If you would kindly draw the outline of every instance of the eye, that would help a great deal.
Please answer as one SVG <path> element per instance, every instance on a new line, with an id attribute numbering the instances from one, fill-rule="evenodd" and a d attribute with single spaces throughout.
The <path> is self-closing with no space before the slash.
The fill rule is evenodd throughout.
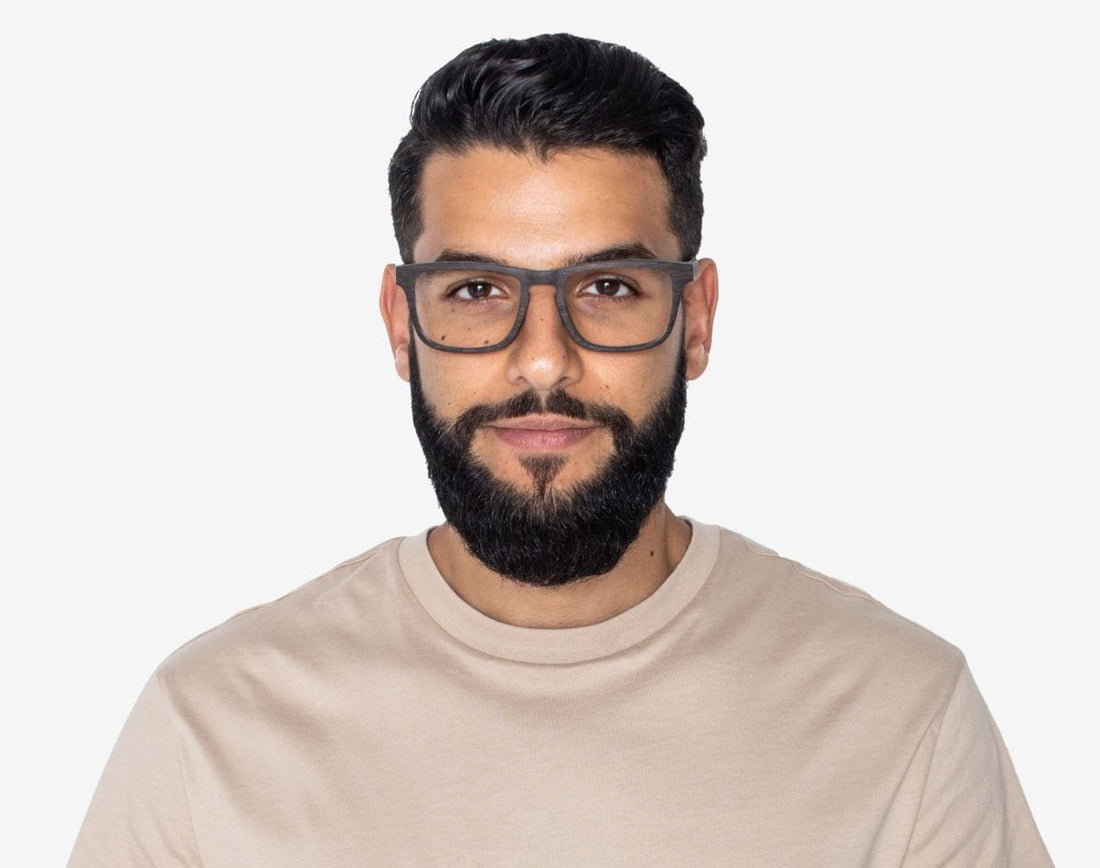
<path id="1" fill-rule="evenodd" d="M 466 301 L 477 301 L 492 298 L 506 297 L 507 293 L 499 287 L 487 280 L 477 279 L 470 279 L 453 288 L 449 293 L 450 297 Z"/>
<path id="2" fill-rule="evenodd" d="M 582 286 L 579 294 L 583 296 L 605 298 L 627 298 L 637 294 L 637 290 L 629 283 L 621 278 L 607 276 L 594 279 Z"/>

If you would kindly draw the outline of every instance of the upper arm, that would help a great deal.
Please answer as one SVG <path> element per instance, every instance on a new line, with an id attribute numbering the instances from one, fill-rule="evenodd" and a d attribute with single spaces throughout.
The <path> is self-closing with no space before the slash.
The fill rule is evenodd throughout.
<path id="1" fill-rule="evenodd" d="M 186 786 L 169 705 L 156 675 L 144 687 L 119 736 L 93 797 L 68 864 L 69 868 L 136 868 L 140 866 L 199 868 L 201 862 L 194 833 Z"/>
<path id="2" fill-rule="evenodd" d="M 1009 866 L 1027 868 L 1052 865 L 1031 814 L 1003 741 L 965 663 L 949 700 L 944 707 L 905 864 L 906 868 L 961 866 Z"/>

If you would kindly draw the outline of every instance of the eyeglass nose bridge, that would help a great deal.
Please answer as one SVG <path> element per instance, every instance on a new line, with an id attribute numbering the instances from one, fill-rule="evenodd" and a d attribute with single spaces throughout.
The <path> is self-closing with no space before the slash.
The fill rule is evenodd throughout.
<path id="1" fill-rule="evenodd" d="M 541 286 L 550 287 L 553 291 L 553 298 L 559 322 L 574 343 L 583 346 L 583 338 L 580 338 L 571 320 L 565 300 L 565 288 L 567 276 L 562 270 L 548 270 L 546 271 L 529 271 L 521 277 L 520 287 L 521 295 L 515 323 L 503 345 L 505 347 L 514 342 L 525 324 L 534 288 Z"/>

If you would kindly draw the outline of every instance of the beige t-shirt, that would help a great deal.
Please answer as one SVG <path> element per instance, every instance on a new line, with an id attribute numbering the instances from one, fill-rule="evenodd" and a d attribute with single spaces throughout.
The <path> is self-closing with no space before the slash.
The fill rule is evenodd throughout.
<path id="1" fill-rule="evenodd" d="M 333 866 L 907 866 L 1049 866 L 1048 858 L 1000 738 L 959 651 L 855 589 L 806 569 L 729 531 L 693 522 L 693 541 L 678 568 L 654 594 L 623 614 L 594 626 L 558 630 L 520 628 L 493 621 L 465 604 L 448 586 L 429 557 L 425 535 L 385 543 L 276 601 L 242 613 L 173 653 L 144 689 L 108 763 L 73 852 L 69 867 L 329 868 Z"/>

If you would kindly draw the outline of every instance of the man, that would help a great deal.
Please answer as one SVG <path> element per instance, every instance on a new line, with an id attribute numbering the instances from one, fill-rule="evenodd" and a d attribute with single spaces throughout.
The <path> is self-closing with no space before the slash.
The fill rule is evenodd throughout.
<path id="1" fill-rule="evenodd" d="M 683 88 L 626 48 L 558 35 L 474 45 L 435 73 L 423 87 L 389 170 L 394 224 L 404 265 L 385 269 L 380 303 L 399 375 L 410 382 L 414 422 L 447 523 L 417 536 L 388 541 L 276 602 L 243 613 L 172 654 L 150 680 L 120 737 L 75 846 L 71 866 L 629 865 L 1034 866 L 1050 863 L 997 732 L 958 651 L 849 586 L 813 572 L 731 532 L 675 515 L 662 500 L 684 419 L 686 383 L 706 370 L 718 290 L 715 263 L 697 257 L 701 232 L 702 118 Z"/>

